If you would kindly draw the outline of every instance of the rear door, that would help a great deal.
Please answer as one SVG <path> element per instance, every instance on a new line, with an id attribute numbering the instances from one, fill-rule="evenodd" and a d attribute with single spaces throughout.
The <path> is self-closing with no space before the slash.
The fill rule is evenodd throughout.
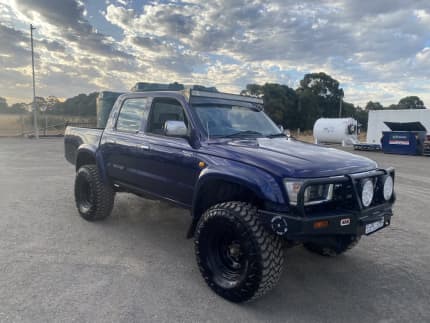
<path id="1" fill-rule="evenodd" d="M 107 173 L 112 180 L 134 185 L 139 185 L 141 181 L 142 177 L 139 171 L 140 155 L 140 151 L 144 145 L 142 142 L 144 135 L 141 131 L 142 126 L 145 122 L 149 111 L 149 98 L 144 97 L 140 98 L 131 98 L 124 101 L 119 111 L 119 114 L 113 129 L 105 130 L 101 143 L 101 147 Z"/>

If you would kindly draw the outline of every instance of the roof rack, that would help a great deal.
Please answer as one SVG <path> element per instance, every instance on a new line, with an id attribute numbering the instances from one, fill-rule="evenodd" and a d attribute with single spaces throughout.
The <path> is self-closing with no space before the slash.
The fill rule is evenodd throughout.
<path id="1" fill-rule="evenodd" d="M 263 99 L 261 98 L 248 96 L 232 94 L 219 92 L 213 92 L 190 89 L 190 96 L 201 97 L 205 97 L 223 99 L 242 101 L 260 104 L 263 104 Z"/>
<path id="2" fill-rule="evenodd" d="M 176 82 L 168 84 L 159 83 L 141 82 L 137 82 L 131 89 L 132 92 L 136 92 L 157 91 L 180 91 L 185 89 L 184 85 Z"/>
<path id="3" fill-rule="evenodd" d="M 263 99 L 261 98 L 236 94 L 232 94 L 219 92 L 215 87 L 207 87 L 200 85 L 194 85 L 185 87 L 184 85 L 176 82 L 168 84 L 164 83 L 137 82 L 130 91 L 135 92 L 164 91 L 182 91 L 189 98 L 193 96 L 198 97 L 214 98 L 228 100 L 232 100 L 253 103 L 263 105 Z"/>
<path id="4" fill-rule="evenodd" d="M 179 91 L 189 89 L 199 90 L 203 91 L 212 92 L 219 92 L 215 87 L 208 87 L 201 85 L 196 85 L 186 86 L 180 83 L 175 82 L 170 84 L 166 83 L 159 83 L 141 82 L 137 82 L 131 89 L 132 92 L 136 92 L 159 91 Z"/>

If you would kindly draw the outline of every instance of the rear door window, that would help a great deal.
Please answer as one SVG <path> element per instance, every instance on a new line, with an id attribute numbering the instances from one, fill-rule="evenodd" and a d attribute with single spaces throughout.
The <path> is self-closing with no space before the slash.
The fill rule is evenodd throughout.
<path id="1" fill-rule="evenodd" d="M 116 131 L 135 133 L 139 131 L 141 127 L 143 121 L 146 121 L 148 114 L 149 110 L 148 103 L 148 98 L 137 98 L 133 99 L 128 99 L 124 102 L 119 114 L 116 125 Z"/>

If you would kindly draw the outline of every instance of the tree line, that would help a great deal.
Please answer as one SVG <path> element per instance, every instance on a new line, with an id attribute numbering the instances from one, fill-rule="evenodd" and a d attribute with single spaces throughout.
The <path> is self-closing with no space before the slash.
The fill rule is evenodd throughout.
<path id="1" fill-rule="evenodd" d="M 289 129 L 311 130 L 315 121 L 320 117 L 335 118 L 340 116 L 354 118 L 362 124 L 363 128 L 367 128 L 368 111 L 372 110 L 393 109 L 422 109 L 426 108 L 422 100 L 416 96 L 410 96 L 400 99 L 399 103 L 384 107 L 380 102 L 369 101 L 365 107 L 356 106 L 344 100 L 344 91 L 340 86 L 339 82 L 326 73 L 307 73 L 300 82 L 298 87 L 294 89 L 286 85 L 275 83 L 267 83 L 263 85 L 255 84 L 248 84 L 241 94 L 262 97 L 264 101 L 265 110 L 275 122 Z M 89 94 L 80 94 L 62 102 L 54 96 L 36 97 L 36 105 L 39 110 L 49 114 L 53 114 L 77 116 L 96 116 L 96 109 L 97 91 Z M 31 111 L 31 104 L 21 103 L 16 103 L 10 106 L 7 103 L 6 99 L 0 97 L 0 113 L 21 113 Z"/>
<path id="2" fill-rule="evenodd" d="M 296 89 L 291 88 L 286 85 L 274 83 L 267 83 L 263 85 L 253 84 L 248 84 L 241 94 L 248 95 L 255 95 L 263 98 L 265 110 L 277 124 L 280 124 L 289 129 L 297 129 L 308 130 L 312 129 L 315 122 L 318 118 L 352 117 L 362 124 L 363 129 L 367 129 L 368 111 L 371 110 L 394 109 L 422 109 L 426 108 L 422 100 L 416 96 L 409 96 L 401 99 L 398 104 L 393 104 L 387 107 L 378 102 L 369 101 L 365 107 L 356 106 L 343 100 L 344 94 L 343 89 L 339 87 L 339 82 L 326 73 L 319 72 L 306 74 Z"/>
<path id="3" fill-rule="evenodd" d="M 94 92 L 89 94 L 80 94 L 71 98 L 69 98 L 63 101 L 54 96 L 42 97 L 36 97 L 36 104 L 37 110 L 43 113 L 57 115 L 82 116 L 86 117 L 88 116 L 96 116 L 96 103 L 98 92 Z M 0 113 L 8 113 L 15 114 L 31 112 L 32 110 L 32 103 L 16 103 L 9 106 L 4 98 L 0 97 Z"/>

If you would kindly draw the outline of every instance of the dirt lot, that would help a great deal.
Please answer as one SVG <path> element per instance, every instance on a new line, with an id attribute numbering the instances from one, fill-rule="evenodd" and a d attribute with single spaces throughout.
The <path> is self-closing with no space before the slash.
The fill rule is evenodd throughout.
<path id="1" fill-rule="evenodd" d="M 195 265 L 192 242 L 184 238 L 190 218 L 186 212 L 163 203 L 149 201 L 125 194 L 118 194 L 112 217 L 101 223 L 87 223 L 78 216 L 73 203 L 73 189 L 74 168 L 63 159 L 62 139 L 45 139 L 38 141 L 23 139 L 0 139 L 0 322 L 46 322 L 50 321 L 103 322 L 174 322 L 178 321 L 259 322 L 430 322 L 430 158 L 388 155 L 380 153 L 361 153 L 378 161 L 381 166 L 395 166 L 397 170 L 397 186 L 398 201 L 391 227 L 371 236 L 363 238 L 360 244 L 349 253 L 334 259 L 327 259 L 308 253 L 301 247 L 287 250 L 287 258 L 284 273 L 278 286 L 273 292 L 256 302 L 243 305 L 231 304 L 216 296 L 206 286 Z"/>

